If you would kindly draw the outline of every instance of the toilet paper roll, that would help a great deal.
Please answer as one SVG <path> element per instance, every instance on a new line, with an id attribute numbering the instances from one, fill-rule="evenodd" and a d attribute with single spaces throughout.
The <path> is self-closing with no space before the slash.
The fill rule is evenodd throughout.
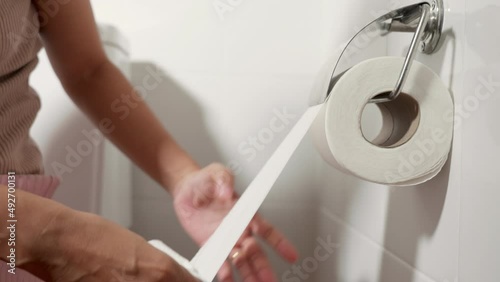
<path id="1" fill-rule="evenodd" d="M 335 167 L 344 172 L 372 182 L 396 186 L 413 185 L 427 181 L 439 173 L 446 161 L 451 147 L 454 123 L 444 118 L 443 113 L 453 111 L 453 103 L 451 95 L 437 74 L 418 61 L 414 62 L 400 96 L 395 101 L 377 104 L 382 114 L 382 130 L 374 140 L 367 140 L 362 132 L 361 121 L 363 111 L 369 100 L 376 95 L 389 92 L 393 89 L 400 74 L 404 59 L 397 57 L 382 57 L 365 61 L 348 70 L 336 83 L 314 122 L 312 132 L 316 145 L 324 159 Z"/>

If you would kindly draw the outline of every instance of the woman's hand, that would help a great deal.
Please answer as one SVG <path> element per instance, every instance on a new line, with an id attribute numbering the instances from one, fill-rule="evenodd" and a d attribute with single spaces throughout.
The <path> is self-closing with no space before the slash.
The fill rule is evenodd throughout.
<path id="1" fill-rule="evenodd" d="M 34 257 L 35 267 L 42 268 L 49 272 L 41 275 L 49 276 L 51 281 L 101 281 L 105 282 L 114 281 L 121 282 L 136 281 L 153 282 L 160 281 L 164 282 L 177 281 L 182 282 L 186 281 L 193 282 L 197 281 L 186 270 L 160 251 L 153 247 L 138 235 L 96 215 L 66 209 L 53 219 L 40 235 L 35 246 Z"/>
<path id="2" fill-rule="evenodd" d="M 222 220 L 234 205 L 238 198 L 234 191 L 233 177 L 230 171 L 220 164 L 213 164 L 186 175 L 176 186 L 174 190 L 174 201 L 175 209 L 181 223 L 185 229 L 199 245 L 203 245 L 217 228 Z M 296 250 L 282 234 L 258 215 L 256 215 L 232 252 L 233 262 L 245 281 L 255 281 L 268 282 L 277 281 L 266 254 L 259 245 L 254 235 L 260 236 L 274 248 L 276 252 L 289 262 L 295 262 L 298 257 Z M 218 276 L 221 282 L 233 281 L 230 263 L 226 262 L 221 269 Z"/>

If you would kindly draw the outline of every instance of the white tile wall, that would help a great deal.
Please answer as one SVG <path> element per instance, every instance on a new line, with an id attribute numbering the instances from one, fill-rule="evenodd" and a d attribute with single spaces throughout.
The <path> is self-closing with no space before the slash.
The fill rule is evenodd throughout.
<path id="1" fill-rule="evenodd" d="M 500 102 L 500 57 L 497 46 L 500 42 L 500 37 L 496 29 L 500 23 L 500 7 L 498 1 L 487 0 L 477 1 L 467 0 L 465 4 L 466 17 L 465 24 L 465 45 L 467 46 L 464 61 L 467 78 L 464 82 L 465 95 L 462 104 L 468 115 L 463 116 L 463 180 L 461 196 L 460 225 L 460 236 L 461 240 L 459 266 L 459 275 L 462 281 L 483 281 L 487 282 L 500 281 L 500 240 L 500 204 L 500 181 L 498 160 L 500 159 L 500 130 L 498 126 Z M 487 87 L 483 80 L 494 82 Z"/>

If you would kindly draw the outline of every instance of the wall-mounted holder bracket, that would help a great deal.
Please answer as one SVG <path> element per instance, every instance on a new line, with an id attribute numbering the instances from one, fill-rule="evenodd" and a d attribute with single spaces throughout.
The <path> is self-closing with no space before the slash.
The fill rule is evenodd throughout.
<path id="1" fill-rule="evenodd" d="M 393 91 L 380 94 L 372 98 L 369 102 L 374 103 L 388 102 L 396 99 L 401 92 L 418 50 L 426 54 L 431 54 L 436 51 L 438 44 L 440 40 L 443 26 L 444 11 L 443 0 L 429 0 L 429 2 L 422 2 L 394 10 L 380 17 L 366 26 L 351 39 L 345 48 L 336 64 L 330 80 L 327 97 L 338 79 L 343 73 L 338 67 L 344 55 L 349 53 L 348 50 L 355 47 L 353 43 L 356 37 L 365 35 L 374 29 L 380 31 L 381 35 L 391 32 L 413 32 L 414 34 L 399 77 Z"/>

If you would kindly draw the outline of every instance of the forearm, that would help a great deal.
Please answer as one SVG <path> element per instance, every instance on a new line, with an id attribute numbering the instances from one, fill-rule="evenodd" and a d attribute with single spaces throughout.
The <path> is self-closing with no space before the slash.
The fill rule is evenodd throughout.
<path id="1" fill-rule="evenodd" d="M 0 213 L 0 251 L 1 259 L 7 261 L 7 256 L 12 252 L 11 248 L 15 248 L 15 275 L 19 272 L 18 267 L 26 270 L 37 276 L 44 281 L 125 281 L 195 281 L 185 270 L 169 257 L 152 247 L 140 236 L 118 225 L 92 214 L 76 211 L 50 200 L 19 190 L 15 191 L 16 201 L 16 234 L 15 246 L 9 246 L 8 240 L 10 233 L 6 226 L 9 212 L 5 205 L 7 201 L 7 187 L 0 185 L 0 200 L 2 209 Z M 11 274 L 2 274 L 6 276 Z"/>
<path id="2" fill-rule="evenodd" d="M 176 183 L 186 174 L 198 168 L 195 162 L 173 139 L 154 115 L 138 93 L 134 92 L 133 87 L 115 66 L 107 61 L 84 79 L 72 85 L 66 86 L 67 90 L 74 101 L 93 121 L 100 128 L 102 132 L 140 167 L 164 187 L 172 194 L 175 194 L 174 188 Z"/>
<path id="3" fill-rule="evenodd" d="M 5 186 L 0 186 L 0 206 L 2 209 L 0 212 L 0 251 L 1 259 L 7 261 L 7 257 L 15 250 L 16 266 L 21 267 L 29 263 L 33 262 L 37 254 L 35 248 L 41 246 L 36 242 L 43 230 L 56 218 L 58 214 L 64 210 L 69 209 L 53 201 L 16 189 L 14 193 Z M 12 199 L 10 203 L 16 205 L 9 207 L 12 209 L 8 211 L 8 199 Z M 17 221 L 7 222 L 13 219 Z"/>

